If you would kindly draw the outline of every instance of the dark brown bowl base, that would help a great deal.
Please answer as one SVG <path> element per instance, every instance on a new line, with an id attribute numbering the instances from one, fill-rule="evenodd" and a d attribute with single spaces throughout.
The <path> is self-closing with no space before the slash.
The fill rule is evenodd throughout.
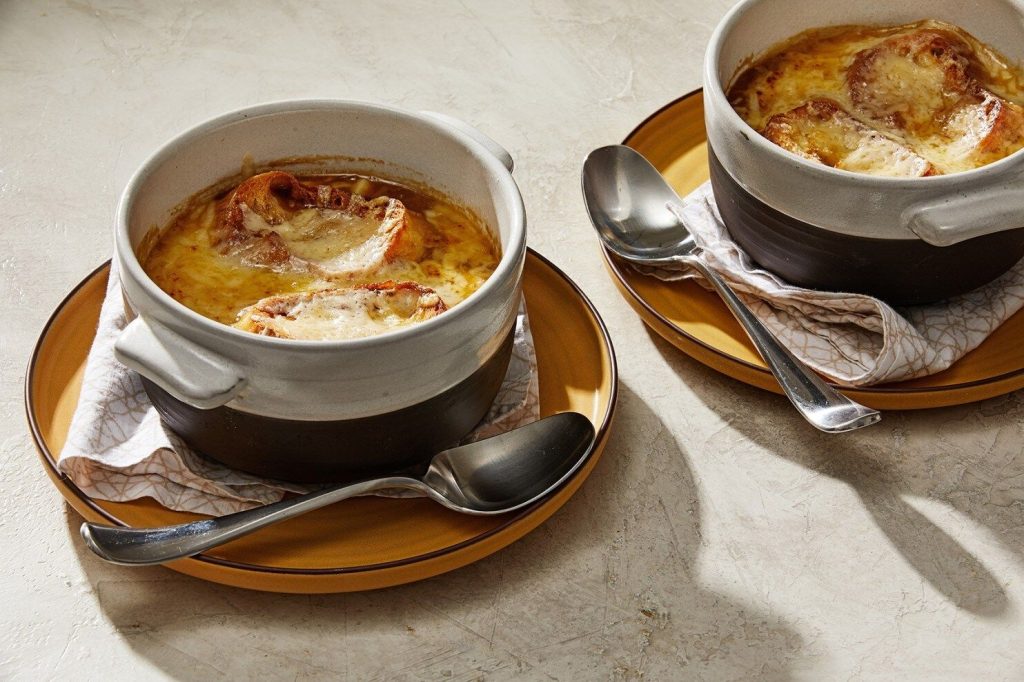
<path id="1" fill-rule="evenodd" d="M 167 426 L 196 451 L 231 468 L 268 478 L 301 483 L 331 483 L 388 473 L 427 462 L 437 452 L 455 444 L 478 424 L 488 411 L 504 379 L 511 355 L 513 337 L 511 332 L 496 353 L 468 378 L 439 395 L 421 403 L 389 413 L 357 419 L 333 421 L 297 421 L 258 416 L 226 407 L 203 410 L 182 402 L 148 380 L 143 379 L 145 390 Z"/>
<path id="2" fill-rule="evenodd" d="M 937 247 L 921 240 L 875 239 L 843 235 L 795 219 L 768 206 L 743 189 L 723 167 L 709 146 L 710 177 L 718 209 L 731 235 L 742 249 L 763 268 L 796 285 L 820 290 L 869 294 L 894 305 L 914 305 L 934 302 L 967 292 L 988 283 L 1008 270 L 1024 256 L 1024 228 L 1000 232 L 975 238 L 946 247 Z"/>

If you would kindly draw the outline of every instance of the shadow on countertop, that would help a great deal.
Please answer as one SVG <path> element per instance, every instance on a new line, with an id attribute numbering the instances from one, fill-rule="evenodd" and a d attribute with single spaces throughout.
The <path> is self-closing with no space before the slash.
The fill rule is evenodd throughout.
<path id="1" fill-rule="evenodd" d="M 127 644 L 148 663 L 177 678 L 237 677 L 258 674 L 265 679 L 304 678 L 356 679 L 431 678 L 474 679 L 494 672 L 506 677 L 566 679 L 676 679 L 682 670 L 701 678 L 793 677 L 792 664 L 805 655 L 802 637 L 781 618 L 702 587 L 694 569 L 702 546 L 700 498 L 686 454 L 660 419 L 627 385 L 621 383 L 618 413 L 602 460 L 574 498 L 538 529 L 507 548 L 470 566 L 418 583 L 371 592 L 330 595 L 288 595 L 254 592 L 207 583 L 160 568 L 128 568 L 104 564 L 83 546 L 78 536 L 79 516 L 68 510 L 68 532 L 103 613 Z"/>
<path id="2" fill-rule="evenodd" d="M 1024 440 L 1024 395 L 1018 393 L 963 406 L 917 411 L 886 411 L 880 424 L 847 434 L 831 435 L 818 432 L 800 417 L 785 398 L 745 384 L 707 368 L 648 330 L 653 342 L 668 364 L 681 376 L 701 378 L 687 382 L 696 396 L 730 422 L 730 427 L 776 456 L 848 484 L 891 544 L 926 582 L 957 607 L 984 618 L 996 618 L 1009 611 L 1007 595 L 998 580 L 975 556 L 905 500 L 907 496 L 940 501 L 991 529 L 1013 552 L 1024 557 L 1024 537 L 1018 533 L 1023 519 L 1019 507 L 1006 504 L 1015 495 L 1018 502 L 1024 498 L 1024 454 L 1018 446 L 1009 452 L 996 452 L 998 442 L 1018 444 Z M 720 396 L 724 383 L 735 399 L 731 414 L 714 406 L 712 392 Z M 912 450 L 926 437 L 936 444 L 924 452 Z M 1006 500 L 993 499 L 993 492 L 1003 484 Z"/>

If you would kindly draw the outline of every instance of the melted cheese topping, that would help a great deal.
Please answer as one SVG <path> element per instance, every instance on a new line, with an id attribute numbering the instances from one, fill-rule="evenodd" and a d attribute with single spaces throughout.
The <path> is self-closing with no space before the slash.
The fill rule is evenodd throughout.
<path id="1" fill-rule="evenodd" d="M 884 174 L 908 176 L 921 176 L 931 174 L 933 169 L 928 161 L 899 144 L 864 125 L 846 113 L 833 100 L 817 99 L 788 112 L 771 117 L 761 133 L 771 141 L 794 153 L 833 167 L 870 174 Z"/>
<path id="2" fill-rule="evenodd" d="M 896 176 L 915 177 L 926 175 L 928 164 L 920 156 L 876 133 L 870 133 L 859 138 L 859 144 L 835 167 L 856 172 L 879 175 L 891 174 Z"/>
<path id="3" fill-rule="evenodd" d="M 263 299 L 278 295 L 320 291 L 388 281 L 413 282 L 433 290 L 449 309 L 477 290 L 494 271 L 500 259 L 499 247 L 488 228 L 472 213 L 431 190 L 414 188 L 377 178 L 349 175 L 298 176 L 304 184 L 333 186 L 369 198 L 384 196 L 399 200 L 405 206 L 407 218 L 435 237 L 423 244 L 415 261 L 402 258 L 377 264 L 370 272 L 357 267 L 380 248 L 374 241 L 379 222 L 328 209 L 301 209 L 281 224 L 269 225 L 259 216 L 247 209 L 243 215 L 247 230 L 277 232 L 294 256 L 330 266 L 331 274 L 313 269 L 254 267 L 243 262 L 243 253 L 224 252 L 212 244 L 210 235 L 216 224 L 218 199 L 211 188 L 191 199 L 161 232 L 150 252 L 141 258 L 145 270 L 155 283 L 178 301 L 205 317 L 230 325 L 235 323 L 246 308 Z M 348 338 L 306 330 L 311 335 L 300 338 Z"/>
<path id="4" fill-rule="evenodd" d="M 298 211 L 291 219 L 275 225 L 268 224 L 263 218 L 246 207 L 243 211 L 245 228 L 253 232 L 274 231 L 280 235 L 292 254 L 306 260 L 323 264 L 326 270 L 335 271 L 356 269 L 369 260 L 375 252 L 382 250 L 381 244 L 384 240 L 377 234 L 379 223 L 371 218 L 357 216 L 345 211 L 313 208 Z"/>
<path id="5" fill-rule="evenodd" d="M 773 117 L 786 115 L 814 100 L 828 99 L 863 126 L 863 142 L 855 145 L 837 139 L 851 134 L 849 127 L 818 131 L 818 137 L 833 136 L 825 147 L 843 146 L 857 151 L 841 167 L 861 172 L 897 176 L 953 173 L 978 167 L 1004 157 L 1024 146 L 1024 74 L 996 52 L 960 28 L 934 20 L 894 27 L 842 26 L 806 31 L 775 47 L 738 73 L 728 91 L 729 100 L 742 119 L 763 133 Z M 924 38 L 934 34 L 947 50 L 934 47 Z M 917 157 L 925 159 L 931 167 L 925 172 Z M 791 145 L 772 139 L 793 152 Z"/>
<path id="6" fill-rule="evenodd" d="M 438 294 L 428 289 L 418 289 L 416 285 L 396 285 L 389 284 L 379 289 L 356 287 L 342 288 L 267 298 L 243 310 L 234 326 L 254 333 L 282 338 L 317 340 L 351 339 L 371 336 L 419 322 L 441 314 L 446 309 Z"/>

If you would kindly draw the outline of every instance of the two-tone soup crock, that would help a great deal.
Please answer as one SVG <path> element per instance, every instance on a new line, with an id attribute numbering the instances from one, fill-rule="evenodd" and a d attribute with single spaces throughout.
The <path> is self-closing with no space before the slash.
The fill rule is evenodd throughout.
<path id="1" fill-rule="evenodd" d="M 974 289 L 998 277 L 1024 256 L 1024 150 L 973 170 L 933 177 L 897 178 L 859 174 L 818 164 L 777 147 L 745 122 L 726 99 L 731 80 L 754 58 L 803 30 L 840 25 L 900 25 L 928 18 L 960 26 L 1019 66 L 1024 59 L 1024 5 L 1016 0 L 932 1 L 827 3 L 816 0 L 743 0 L 721 22 L 710 41 L 704 65 L 705 109 L 711 179 L 718 207 L 731 235 L 756 262 L 793 283 L 813 288 L 873 294 L 897 305 L 932 302 Z"/>
<path id="2" fill-rule="evenodd" d="M 118 359 L 142 376 L 146 390 L 167 425 L 196 450 L 243 471 L 290 481 L 331 481 L 408 466 L 459 440 L 486 414 L 506 373 L 521 294 L 521 278 L 525 257 L 525 214 L 508 154 L 485 136 L 448 117 L 350 101 L 315 100 L 282 102 L 248 108 L 213 119 L 173 139 L 145 163 L 127 185 L 117 213 L 116 256 L 123 294 L 132 319 L 115 344 Z M 249 333 L 201 316 L 165 293 L 147 276 L 139 260 L 139 250 L 190 196 L 236 174 L 244 158 L 253 167 L 286 159 L 305 159 L 284 165 L 284 169 L 347 172 L 407 181 L 434 189 L 479 216 L 500 243 L 501 258 L 493 274 L 464 301 L 432 319 L 371 337 L 334 341 L 281 339 Z"/>

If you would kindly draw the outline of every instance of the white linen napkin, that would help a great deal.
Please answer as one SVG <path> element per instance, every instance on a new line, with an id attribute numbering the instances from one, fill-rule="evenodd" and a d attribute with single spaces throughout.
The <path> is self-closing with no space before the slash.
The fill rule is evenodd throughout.
<path id="1" fill-rule="evenodd" d="M 142 387 L 139 376 L 116 361 L 113 351 L 115 341 L 127 322 L 114 260 L 93 344 L 87 359 L 81 395 L 57 466 L 85 493 L 96 500 L 125 501 L 150 497 L 169 509 L 205 514 L 221 515 L 277 501 L 287 492 L 306 492 L 316 486 L 303 486 L 264 479 L 227 468 L 195 454 L 180 438 L 164 426 Z M 533 341 L 525 308 L 519 314 L 514 335 L 512 356 L 506 377 L 487 416 L 465 440 L 484 438 L 539 419 L 539 384 Z"/>
<path id="2" fill-rule="evenodd" d="M 859 294 L 816 291 L 791 285 L 756 266 L 731 238 L 719 213 L 708 181 L 685 198 L 682 206 L 668 205 L 693 234 L 707 264 L 726 279 L 755 314 L 795 355 L 814 369 L 848 386 L 868 386 L 940 373 L 977 346 L 1024 305 L 1024 259 L 993 282 L 968 293 L 934 304 L 895 309 L 877 298 Z M 701 277 L 697 272 L 681 265 L 678 269 L 637 266 L 638 271 L 669 281 Z"/>

